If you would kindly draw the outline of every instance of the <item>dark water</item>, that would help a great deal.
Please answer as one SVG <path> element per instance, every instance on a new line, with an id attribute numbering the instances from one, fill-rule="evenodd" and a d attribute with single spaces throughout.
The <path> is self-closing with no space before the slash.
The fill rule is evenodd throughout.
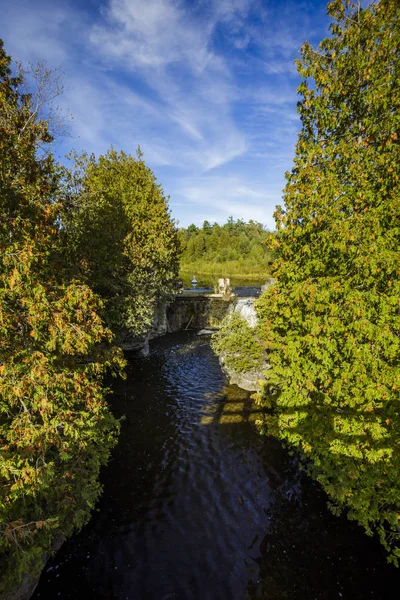
<path id="1" fill-rule="evenodd" d="M 261 286 L 252 285 L 242 286 L 238 285 L 232 288 L 233 293 L 240 297 L 256 297 L 260 296 L 261 292 Z"/>
<path id="2" fill-rule="evenodd" d="M 113 459 L 101 475 L 106 490 L 90 523 L 66 544 L 46 568 L 33 598 L 161 600 L 332 599 L 398 599 L 400 586 L 399 571 L 386 564 L 383 550 L 354 524 L 332 516 L 326 509 L 324 497 L 312 483 L 297 472 L 292 460 L 275 440 L 260 437 L 251 421 L 257 418 L 257 412 L 248 395 L 234 386 L 228 386 L 206 338 L 187 332 L 168 336 L 154 343 L 149 358 L 130 357 L 128 380 L 120 383 L 112 400 L 113 411 L 118 415 L 126 415 L 119 444 L 113 454 Z"/>

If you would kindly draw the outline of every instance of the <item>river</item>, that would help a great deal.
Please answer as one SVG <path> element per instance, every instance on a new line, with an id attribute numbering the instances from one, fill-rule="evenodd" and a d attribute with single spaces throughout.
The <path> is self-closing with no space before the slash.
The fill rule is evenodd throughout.
<path id="1" fill-rule="evenodd" d="M 192 332 L 181 332 L 153 341 L 149 357 L 129 356 L 128 379 L 117 383 L 110 403 L 116 416 L 125 415 L 119 443 L 108 466 L 101 472 L 104 492 L 90 523 L 64 545 L 46 567 L 34 596 L 35 599 L 200 600 L 282 600 L 395 599 L 400 588 L 399 570 L 386 564 L 384 551 L 376 541 L 367 537 L 359 527 L 344 518 L 336 518 L 326 509 L 326 499 L 315 485 L 297 471 L 293 459 L 274 439 L 259 436 L 253 422 L 258 415 L 248 393 L 228 385 L 209 344 L 209 338 Z"/>

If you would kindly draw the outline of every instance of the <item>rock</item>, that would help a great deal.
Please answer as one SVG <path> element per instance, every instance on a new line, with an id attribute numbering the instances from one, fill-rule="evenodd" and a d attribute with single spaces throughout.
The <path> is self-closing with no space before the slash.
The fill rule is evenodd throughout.
<path id="1" fill-rule="evenodd" d="M 148 356 L 150 352 L 149 345 L 149 340 L 147 339 L 144 344 L 140 351 L 140 353 L 141 355 L 146 357 Z"/>
<path id="2" fill-rule="evenodd" d="M 252 392 L 256 392 L 260 391 L 259 381 L 265 379 L 263 373 L 271 366 L 265 361 L 256 369 L 251 369 L 244 372 L 238 372 L 228 367 L 225 363 L 226 354 L 224 353 L 219 356 L 219 361 L 223 371 L 228 378 L 230 384 L 235 384 L 240 388 Z"/>
<path id="3" fill-rule="evenodd" d="M 148 339 L 156 338 L 164 335 L 168 332 L 168 328 L 167 311 L 168 303 L 164 303 L 157 306 L 154 314 L 153 323 L 148 335 Z"/>
<path id="4" fill-rule="evenodd" d="M 230 312 L 235 300 L 228 297 L 217 297 L 209 295 L 200 295 L 198 296 L 187 297 L 177 296 L 167 309 L 168 331 L 173 332 L 188 329 L 207 329 L 218 328 L 226 315 Z"/>
<path id="5" fill-rule="evenodd" d="M 148 332 L 142 335 L 134 336 L 128 331 L 122 332 L 118 335 L 118 345 L 125 351 L 140 351 L 145 356 L 147 356 L 149 352 L 149 340 L 160 337 L 166 334 L 168 330 L 167 311 L 167 305 L 165 302 L 157 307 L 154 313 L 152 326 Z"/>
<path id="6" fill-rule="evenodd" d="M 51 555 L 55 554 L 61 547 L 65 539 L 60 533 L 53 538 L 51 545 L 51 553 L 44 553 L 41 558 L 35 560 L 32 564 L 30 571 L 26 573 L 18 583 L 14 584 L 2 598 L 4 600 L 29 600 L 33 594 L 38 584 L 41 573 Z"/>
<path id="7" fill-rule="evenodd" d="M 148 342 L 148 338 L 146 335 L 140 336 L 133 336 L 128 333 L 118 336 L 118 340 L 117 342 L 120 348 L 124 351 L 138 351 L 142 349 Z"/>

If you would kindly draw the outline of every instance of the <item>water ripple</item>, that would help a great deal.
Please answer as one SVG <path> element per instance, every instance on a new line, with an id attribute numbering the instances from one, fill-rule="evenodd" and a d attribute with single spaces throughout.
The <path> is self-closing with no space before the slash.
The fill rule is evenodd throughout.
<path id="1" fill-rule="evenodd" d="M 65 544 L 42 577 L 34 598 L 161 600 L 240 600 L 261 598 L 271 600 L 289 599 L 388 598 L 396 573 L 385 565 L 382 550 L 352 524 L 333 517 L 326 510 L 324 496 L 297 472 L 292 460 L 275 440 L 260 437 L 249 420 L 257 411 L 248 394 L 227 383 L 206 339 L 189 334 L 172 335 L 155 342 L 149 358 L 132 355 L 128 368 L 128 379 L 117 386 L 112 406 L 116 416 L 125 415 L 120 441 L 107 468 L 102 473 L 104 492 L 97 512 L 81 533 Z"/>

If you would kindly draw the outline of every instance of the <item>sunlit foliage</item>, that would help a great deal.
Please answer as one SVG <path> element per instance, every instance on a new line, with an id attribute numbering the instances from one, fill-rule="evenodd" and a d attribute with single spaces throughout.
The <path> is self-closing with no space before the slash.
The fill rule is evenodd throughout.
<path id="1" fill-rule="evenodd" d="M 64 248 L 71 264 L 81 263 L 81 273 L 90 285 L 103 299 L 105 304 L 104 317 L 115 332 L 127 331 L 134 335 L 144 333 L 151 327 L 156 306 L 172 293 L 177 278 L 179 263 L 179 247 L 175 224 L 168 211 L 168 201 L 150 168 L 144 162 L 139 148 L 136 158 L 111 148 L 105 155 L 98 158 L 84 154 L 80 156 L 74 155 L 75 169 L 66 173 L 66 184 L 69 195 L 69 203 L 63 217 Z"/>
<path id="2" fill-rule="evenodd" d="M 179 238 L 182 249 L 181 265 L 183 270 L 191 269 L 198 273 L 216 273 L 223 276 L 254 274 L 266 278 L 269 272 L 273 258 L 273 253 L 267 246 L 267 241 L 273 234 L 265 229 L 262 224 L 251 220 L 247 224 L 242 220 L 234 220 L 231 216 L 223 226 L 204 221 L 202 228 L 198 228 L 194 225 L 179 230 Z"/>
<path id="3" fill-rule="evenodd" d="M 211 345 L 216 354 L 224 357 L 224 364 L 235 372 L 241 373 L 255 369 L 259 366 L 263 356 L 263 343 L 262 338 L 264 333 L 263 328 L 258 327 L 252 328 L 241 315 L 233 313 L 224 319 L 220 328 L 217 333 L 212 336 Z"/>
<path id="4" fill-rule="evenodd" d="M 391 0 L 383 0 L 367 9 L 337 0 L 329 5 L 332 36 L 324 39 L 316 51 L 307 43 L 302 47 L 298 68 L 303 79 L 298 90 L 301 96 L 298 108 L 302 124 L 292 172 L 288 174 L 284 197 L 285 206 L 276 211 L 277 283 L 258 302 L 258 314 L 265 327 L 271 369 L 267 371 L 262 401 L 273 410 L 264 428 L 301 452 L 310 471 L 328 494 L 335 512 L 345 509 L 349 517 L 358 521 L 370 533 L 376 530 L 393 560 L 400 556 L 400 397 L 400 338 L 400 202 L 399 187 L 400 157 L 400 56 L 400 4 Z"/>
<path id="5" fill-rule="evenodd" d="M 62 206 L 59 190 L 59 175 L 51 154 L 46 149 L 51 138 L 47 121 L 39 115 L 37 98 L 26 93 L 22 74 L 12 76 L 9 60 L 0 42 L 0 458 L 0 597 L 11 582 L 27 572 L 31 575 L 42 567 L 42 558 L 54 537 L 68 535 L 85 522 L 100 492 L 98 477 L 100 466 L 105 463 L 116 438 L 118 427 L 107 406 L 101 381 L 105 368 L 120 369 L 124 363 L 119 351 L 110 346 L 111 334 L 103 325 L 98 315 L 101 303 L 89 288 L 78 281 L 67 278 L 56 251 L 59 233 L 57 225 Z M 39 69 L 37 89 L 43 91 L 50 74 Z"/>

